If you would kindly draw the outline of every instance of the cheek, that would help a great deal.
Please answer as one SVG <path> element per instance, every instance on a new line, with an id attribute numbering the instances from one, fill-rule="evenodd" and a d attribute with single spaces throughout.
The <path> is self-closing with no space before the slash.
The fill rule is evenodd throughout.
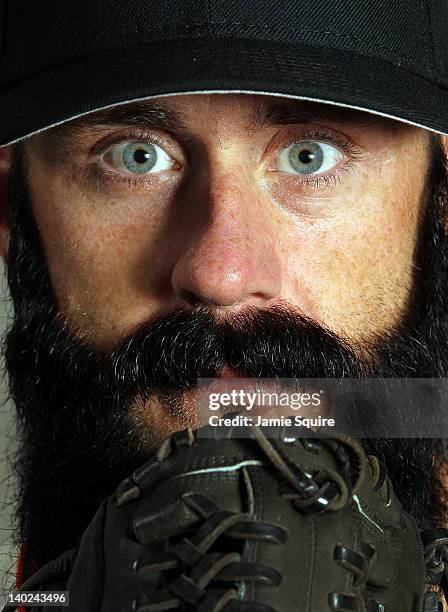
<path id="1" fill-rule="evenodd" d="M 101 333 L 105 342 L 109 335 L 119 334 L 125 328 L 147 318 L 151 310 L 152 299 L 151 290 L 164 275 L 164 269 L 168 264 L 162 248 L 167 239 L 167 205 L 172 196 L 170 189 L 159 190 L 151 196 L 141 194 L 128 199 L 99 196 L 80 189 L 79 184 L 64 177 L 54 179 L 51 185 L 37 179 L 34 184 L 46 187 L 33 189 L 34 214 L 41 234 L 53 287 L 60 311 L 67 319 L 70 326 L 96 341 L 96 335 Z"/>
<path id="2" fill-rule="evenodd" d="M 296 224 L 289 233 L 289 241 L 295 245 L 288 260 L 287 300 L 307 307 L 310 315 L 335 331 L 355 340 L 365 339 L 397 324 L 404 314 L 413 280 L 413 259 L 418 230 L 418 221 L 424 186 L 424 177 L 416 178 L 411 166 L 391 162 L 381 171 L 359 173 L 349 186 L 340 185 L 334 195 L 327 198 L 336 212 L 330 217 Z"/>

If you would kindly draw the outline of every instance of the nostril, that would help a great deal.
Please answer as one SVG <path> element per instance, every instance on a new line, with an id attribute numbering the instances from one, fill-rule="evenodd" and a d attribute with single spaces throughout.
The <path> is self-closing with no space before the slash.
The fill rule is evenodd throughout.
<path id="1" fill-rule="evenodd" d="M 201 298 L 193 292 L 187 289 L 181 289 L 178 294 L 180 298 L 192 306 L 196 306 L 200 304 L 200 303 L 204 304 L 205 302 L 203 298 Z"/>

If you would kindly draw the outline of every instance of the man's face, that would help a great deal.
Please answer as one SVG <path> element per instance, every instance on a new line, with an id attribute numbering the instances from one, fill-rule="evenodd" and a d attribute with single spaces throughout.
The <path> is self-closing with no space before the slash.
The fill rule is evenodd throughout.
<path id="1" fill-rule="evenodd" d="M 40 230 L 57 301 L 71 328 L 99 350 L 111 349 L 133 328 L 160 315 L 201 304 L 211 305 L 222 315 L 252 306 L 266 308 L 282 302 L 295 306 L 308 316 L 355 343 L 362 343 L 398 323 L 406 311 L 413 278 L 413 258 L 429 154 L 428 132 L 361 113 L 262 96 L 236 95 L 199 95 L 170 97 L 101 113 L 32 138 L 27 146 L 30 184 L 35 217 Z"/>
<path id="2" fill-rule="evenodd" d="M 363 113 L 270 97 L 237 95 L 202 95 L 165 98 L 102 112 L 32 138 L 26 147 L 31 197 L 58 306 L 70 329 L 99 352 L 114 349 L 130 331 L 162 315 L 203 305 L 211 307 L 217 318 L 241 312 L 248 307 L 267 308 L 286 303 L 361 349 L 407 316 L 415 264 L 414 255 L 429 158 L 429 138 L 427 132 Z M 153 432 L 164 417 L 154 402 L 149 416 Z"/>
<path id="3" fill-rule="evenodd" d="M 29 556 L 46 561 L 74 544 L 103 497 L 130 471 L 142 463 L 160 439 L 188 423 L 197 377 L 237 373 L 261 377 L 444 376 L 447 371 L 448 328 L 444 303 L 447 286 L 447 246 L 442 217 L 446 194 L 446 174 L 442 152 L 423 130 L 360 112 L 266 96 L 199 95 L 170 97 L 102 111 L 31 137 L 19 151 L 9 190 L 11 237 L 7 263 L 15 316 L 6 344 L 6 358 L 12 393 L 23 428 L 19 458 L 21 539 L 31 543 Z M 435 472 L 433 441 L 373 441 L 373 451 L 383 455 L 403 505 L 423 522 L 436 512 L 436 491 L 427 475 Z M 51 511 L 46 502 L 50 488 L 53 501 Z M 6 247 L 8 231 L 0 232 Z"/>

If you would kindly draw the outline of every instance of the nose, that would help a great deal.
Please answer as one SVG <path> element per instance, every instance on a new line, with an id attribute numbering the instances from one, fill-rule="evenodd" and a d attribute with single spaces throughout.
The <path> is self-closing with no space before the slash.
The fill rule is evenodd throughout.
<path id="1" fill-rule="evenodd" d="M 279 296 L 281 289 L 281 271 L 276 242 L 268 211 L 262 203 L 258 191 L 234 174 L 209 180 L 200 204 L 197 204 L 197 190 L 193 208 L 203 210 L 196 218 L 202 220 L 197 223 L 174 267 L 172 275 L 172 285 L 177 296 L 192 305 L 211 305 L 221 307 L 261 306 Z"/>

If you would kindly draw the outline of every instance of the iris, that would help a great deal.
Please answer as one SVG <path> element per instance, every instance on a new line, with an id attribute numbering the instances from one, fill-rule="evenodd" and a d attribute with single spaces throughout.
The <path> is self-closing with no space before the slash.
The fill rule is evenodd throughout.
<path id="1" fill-rule="evenodd" d="M 293 169 L 302 174 L 312 174 L 318 172 L 322 167 L 324 159 L 324 153 L 322 148 L 317 142 L 302 142 L 291 146 L 289 153 L 289 161 Z"/>
<path id="2" fill-rule="evenodd" d="M 128 171 L 133 173 L 142 174 L 149 172 L 157 163 L 157 153 L 155 147 L 149 143 L 134 142 L 127 144 L 123 151 L 123 165 Z"/>

